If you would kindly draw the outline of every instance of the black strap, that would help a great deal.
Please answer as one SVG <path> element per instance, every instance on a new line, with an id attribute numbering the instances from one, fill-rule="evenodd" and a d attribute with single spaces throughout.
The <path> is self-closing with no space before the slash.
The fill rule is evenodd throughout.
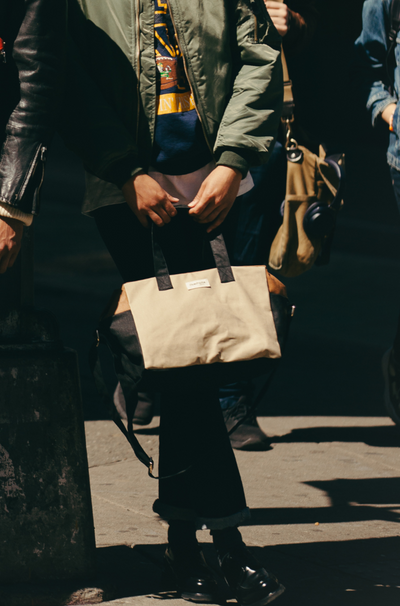
<path id="1" fill-rule="evenodd" d="M 173 288 L 167 264 L 157 236 L 158 229 L 152 222 L 151 229 L 151 237 L 155 277 L 160 291 L 169 290 Z M 210 245 L 216 266 L 220 277 L 221 283 L 226 283 L 235 281 L 224 239 L 221 233 L 208 239 Z M 176 206 L 180 210 L 189 210 L 187 206 Z"/>
<path id="2" fill-rule="evenodd" d="M 151 240 L 152 244 L 153 260 L 155 276 L 157 280 L 158 288 L 160 291 L 169 290 L 173 288 L 169 273 L 168 267 L 163 253 L 160 245 L 157 239 L 157 229 L 152 222 L 151 229 Z"/>
<path id="3" fill-rule="evenodd" d="M 166 480 L 180 475 L 190 470 L 193 466 L 193 464 L 173 474 L 165 476 L 157 476 L 153 475 L 154 461 L 143 449 L 135 435 L 133 429 L 133 417 L 135 410 L 134 402 L 125 400 L 127 416 L 127 429 L 125 426 L 116 408 L 112 397 L 108 391 L 104 378 L 100 360 L 98 354 L 98 348 L 102 342 L 109 346 L 107 342 L 96 330 L 96 340 L 92 345 L 89 351 L 89 365 L 99 394 L 113 421 L 124 435 L 130 444 L 136 456 L 148 469 L 148 473 L 151 478 L 158 480 Z"/>
<path id="4" fill-rule="evenodd" d="M 209 240 L 215 263 L 219 273 L 221 283 L 226 283 L 231 282 L 235 280 L 229 258 L 224 239 L 222 234 L 218 234 L 217 236 Z"/>
<path id="5" fill-rule="evenodd" d="M 388 33 L 388 49 L 386 57 L 386 70 L 390 85 L 389 87 L 392 95 L 394 91 L 394 70 L 396 66 L 395 53 L 396 40 L 398 32 L 400 31 L 400 0 L 392 0 L 390 11 L 390 25 Z"/>
<path id="6" fill-rule="evenodd" d="M 132 425 L 132 421 L 134 410 L 128 410 L 133 408 L 127 405 L 128 427 L 127 430 L 114 404 L 113 399 L 109 393 L 105 383 L 100 360 L 98 354 L 98 348 L 100 343 L 104 341 L 96 331 L 96 341 L 92 345 L 89 352 L 89 364 L 98 392 L 112 419 L 124 435 L 131 445 L 137 458 L 148 468 L 150 476 L 154 478 L 153 472 L 154 462 L 152 458 L 148 456 L 138 441 L 133 431 Z"/>

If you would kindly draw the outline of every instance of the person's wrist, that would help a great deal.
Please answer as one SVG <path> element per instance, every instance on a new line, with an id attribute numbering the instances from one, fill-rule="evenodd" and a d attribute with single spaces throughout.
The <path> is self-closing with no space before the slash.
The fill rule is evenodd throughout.
<path id="1" fill-rule="evenodd" d="M 395 110 L 394 108 L 389 118 L 389 130 L 390 132 L 394 132 L 393 124 L 394 118 Z"/>

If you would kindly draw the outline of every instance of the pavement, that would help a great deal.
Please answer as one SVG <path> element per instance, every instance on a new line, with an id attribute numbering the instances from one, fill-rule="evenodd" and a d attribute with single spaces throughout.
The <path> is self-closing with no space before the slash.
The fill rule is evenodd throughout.
<path id="1" fill-rule="evenodd" d="M 267 568 L 274 571 L 288 590 L 276 602 L 281 605 L 338 606 L 397 606 L 400 602 L 400 489 L 398 451 L 400 436 L 398 429 L 385 417 L 278 417 L 260 417 L 260 425 L 271 438 L 272 449 L 266 452 L 235 451 L 253 518 L 242 530 L 244 541 Z M 106 588 L 112 587 L 112 600 L 104 602 L 110 606 L 154 606 L 164 599 L 171 606 L 183 605 L 163 573 L 162 559 L 166 544 L 166 524 L 152 513 L 152 504 L 157 495 L 157 483 L 149 478 L 143 465 L 135 459 L 126 440 L 111 421 L 87 421 L 86 430 L 93 506 L 100 575 Z M 155 418 L 149 427 L 140 429 L 137 435 L 147 450 L 156 458 L 159 418 Z M 211 564 L 217 566 L 208 531 L 200 531 L 198 537 Z"/>
<path id="2" fill-rule="evenodd" d="M 285 282 L 296 309 L 288 347 L 281 366 L 259 410 L 259 423 L 271 438 L 271 451 L 236 453 L 253 519 L 242 531 L 246 542 L 266 567 L 274 571 L 288 590 L 275 602 L 284 606 L 398 606 L 400 602 L 400 431 L 385 414 L 380 363 L 382 355 L 391 344 L 398 317 L 400 297 L 400 226 L 383 154 L 364 154 L 360 163 L 357 149 L 348 151 L 348 186 L 345 206 L 340 217 L 330 264 Z M 86 430 L 98 558 L 98 575 L 91 585 L 62 592 L 55 585 L 40 597 L 26 591 L 17 605 L 36 606 L 101 603 L 117 606 L 149 606 L 165 599 L 170 606 L 183 604 L 161 569 L 166 542 L 166 527 L 151 510 L 157 494 L 157 482 L 151 480 L 101 406 L 86 361 L 96 320 L 114 288 L 120 286 L 120 279 L 91 219 L 78 214 L 83 191 L 83 173 L 77 160 L 56 142 L 50 155 L 40 218 L 35 221 L 36 256 L 36 307 L 50 309 L 58 319 L 64 344 L 78 351 Z M 144 447 L 157 458 L 158 416 L 150 426 L 136 432 Z M 208 560 L 216 567 L 215 555 L 207 532 L 198 533 Z M 3 603 L 0 596 L 0 606 L 15 606 L 10 596 Z"/>

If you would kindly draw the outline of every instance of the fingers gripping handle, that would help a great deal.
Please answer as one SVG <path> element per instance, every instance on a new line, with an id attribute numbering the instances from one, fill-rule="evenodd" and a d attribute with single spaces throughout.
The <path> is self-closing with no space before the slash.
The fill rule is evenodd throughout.
<path id="1" fill-rule="evenodd" d="M 161 291 L 169 290 L 173 288 L 167 264 L 162 249 L 158 240 L 157 233 L 158 228 L 153 223 L 151 226 L 151 235 L 153 258 L 155 276 L 157 280 L 158 288 Z M 221 233 L 209 240 L 211 249 L 218 272 L 220 277 L 221 283 L 227 283 L 235 280 L 229 258 L 224 239 Z M 188 207 L 178 207 L 179 210 L 188 210 Z"/>

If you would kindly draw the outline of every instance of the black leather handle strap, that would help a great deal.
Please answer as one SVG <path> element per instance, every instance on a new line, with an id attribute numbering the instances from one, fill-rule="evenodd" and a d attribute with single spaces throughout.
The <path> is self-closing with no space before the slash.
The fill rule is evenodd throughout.
<path id="1" fill-rule="evenodd" d="M 162 250 L 157 238 L 157 228 L 152 222 L 151 229 L 151 235 L 153 258 L 155 276 L 157 280 L 158 288 L 161 291 L 169 290 L 173 288 L 167 264 Z M 221 283 L 225 283 L 235 281 L 224 239 L 221 233 L 209 239 L 209 241 L 216 267 L 219 273 Z M 185 211 L 189 210 L 187 206 L 180 205 L 176 205 L 177 210 Z"/>
<path id="2" fill-rule="evenodd" d="M 221 283 L 225 283 L 235 281 L 224 239 L 222 234 L 218 234 L 217 236 L 210 240 L 210 244 L 216 266 L 218 270 L 221 281 Z"/>
<path id="3" fill-rule="evenodd" d="M 161 291 L 169 290 L 173 288 L 169 273 L 168 267 L 163 253 L 160 245 L 157 239 L 156 232 L 157 228 L 152 222 L 151 229 L 151 236 L 154 268 L 155 276 L 157 280 L 158 288 Z"/>

